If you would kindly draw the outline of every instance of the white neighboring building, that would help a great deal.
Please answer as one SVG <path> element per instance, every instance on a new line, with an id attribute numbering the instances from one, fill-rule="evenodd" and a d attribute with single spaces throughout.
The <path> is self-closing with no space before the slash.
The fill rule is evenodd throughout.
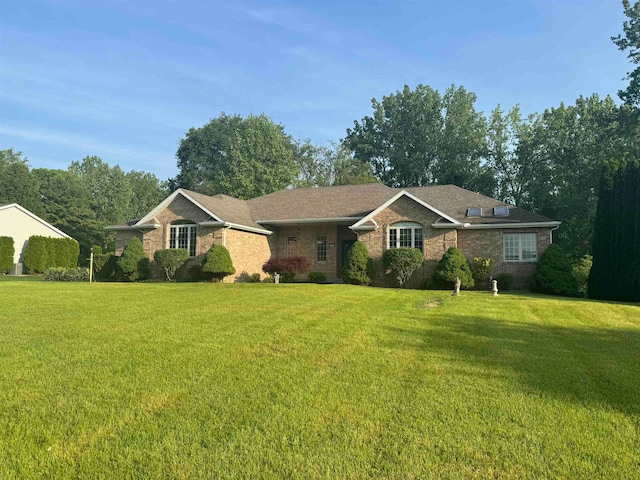
<path id="1" fill-rule="evenodd" d="M 16 203 L 0 206 L 0 236 L 6 236 L 14 238 L 14 268 L 12 272 L 16 272 L 16 264 L 22 263 L 23 255 L 25 249 L 29 238 L 34 235 L 56 238 L 71 238 L 67 235 L 23 207 Z"/>

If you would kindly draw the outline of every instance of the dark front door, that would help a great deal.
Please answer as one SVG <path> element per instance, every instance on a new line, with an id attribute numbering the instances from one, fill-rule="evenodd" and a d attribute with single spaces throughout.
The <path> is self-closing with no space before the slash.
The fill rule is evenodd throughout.
<path id="1" fill-rule="evenodd" d="M 346 254 L 355 242 L 357 240 L 342 240 L 341 244 L 340 253 L 340 257 L 338 263 L 338 267 L 337 278 L 341 278 L 342 267 L 346 258 Z"/>

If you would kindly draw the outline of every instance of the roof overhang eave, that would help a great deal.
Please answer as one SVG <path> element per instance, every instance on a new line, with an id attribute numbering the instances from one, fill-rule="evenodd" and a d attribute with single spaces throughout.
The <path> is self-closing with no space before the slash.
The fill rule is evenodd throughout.
<path id="1" fill-rule="evenodd" d="M 493 229 L 516 228 L 536 228 L 557 227 L 563 222 L 553 221 L 547 222 L 535 222 L 488 224 L 468 224 L 470 223 L 463 224 L 459 223 L 455 224 L 449 224 L 435 223 L 431 225 L 433 228 L 444 229 Z"/>
<path id="2" fill-rule="evenodd" d="M 278 225 L 312 224 L 327 223 L 340 223 L 347 224 L 351 223 L 356 222 L 362 219 L 364 217 L 333 217 L 329 218 L 316 218 L 296 219 L 274 220 L 258 220 L 255 222 L 259 224 Z"/>
<path id="3" fill-rule="evenodd" d="M 203 221 L 198 223 L 198 225 L 203 226 L 219 227 L 230 228 L 245 231 L 252 233 L 256 233 L 266 235 L 270 235 L 274 233 L 269 230 L 265 229 L 252 227 L 234 223 L 233 222 L 211 221 Z"/>

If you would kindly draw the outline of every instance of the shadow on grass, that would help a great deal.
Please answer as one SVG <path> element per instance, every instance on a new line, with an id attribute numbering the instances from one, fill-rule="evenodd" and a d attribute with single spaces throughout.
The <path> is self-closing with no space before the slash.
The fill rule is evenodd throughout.
<path id="1" fill-rule="evenodd" d="M 489 318 L 444 315 L 430 320 L 424 328 L 389 328 L 394 334 L 389 346 L 403 349 L 416 348 L 427 354 L 442 354 L 455 361 L 488 368 L 499 374 L 515 375 L 517 381 L 521 382 L 523 387 L 566 401 L 576 402 L 585 405 L 591 404 L 606 405 L 623 413 L 633 415 L 640 415 L 640 331 L 626 329 L 572 328 L 497 321 Z"/>

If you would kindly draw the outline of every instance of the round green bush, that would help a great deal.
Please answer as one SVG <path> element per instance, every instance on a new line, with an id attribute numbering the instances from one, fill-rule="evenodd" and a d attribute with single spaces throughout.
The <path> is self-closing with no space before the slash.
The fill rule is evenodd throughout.
<path id="1" fill-rule="evenodd" d="M 514 277 L 512 274 L 504 272 L 505 273 L 500 273 L 496 275 L 493 279 L 497 281 L 499 291 L 500 290 L 509 291 L 513 285 L 514 281 Z"/>
<path id="2" fill-rule="evenodd" d="M 342 280 L 348 283 L 358 285 L 367 285 L 371 282 L 370 273 L 370 260 L 367 249 L 365 244 L 359 241 L 356 241 L 347 252 L 343 265 L 342 272 Z"/>
<path id="3" fill-rule="evenodd" d="M 551 244 L 547 249 L 540 259 L 533 277 L 533 289 L 539 292 L 555 295 L 575 297 L 579 295 L 579 286 L 577 281 L 573 274 L 573 268 L 568 258 L 560 246 L 556 244 Z"/>
<path id="4" fill-rule="evenodd" d="M 452 289 L 457 277 L 461 282 L 461 287 L 468 288 L 472 288 L 475 284 L 469 262 L 462 252 L 457 247 L 450 247 L 439 262 L 434 274 L 435 284 Z"/>
<path id="5" fill-rule="evenodd" d="M 327 282 L 327 278 L 325 273 L 317 271 L 313 271 L 309 273 L 309 281 L 313 283 L 322 284 Z"/>
<path id="6" fill-rule="evenodd" d="M 205 258 L 202 263 L 202 271 L 205 273 L 210 275 L 215 281 L 222 281 L 224 277 L 237 273 L 233 265 L 228 251 L 224 246 L 215 244 L 211 247 L 205 256 Z"/>

